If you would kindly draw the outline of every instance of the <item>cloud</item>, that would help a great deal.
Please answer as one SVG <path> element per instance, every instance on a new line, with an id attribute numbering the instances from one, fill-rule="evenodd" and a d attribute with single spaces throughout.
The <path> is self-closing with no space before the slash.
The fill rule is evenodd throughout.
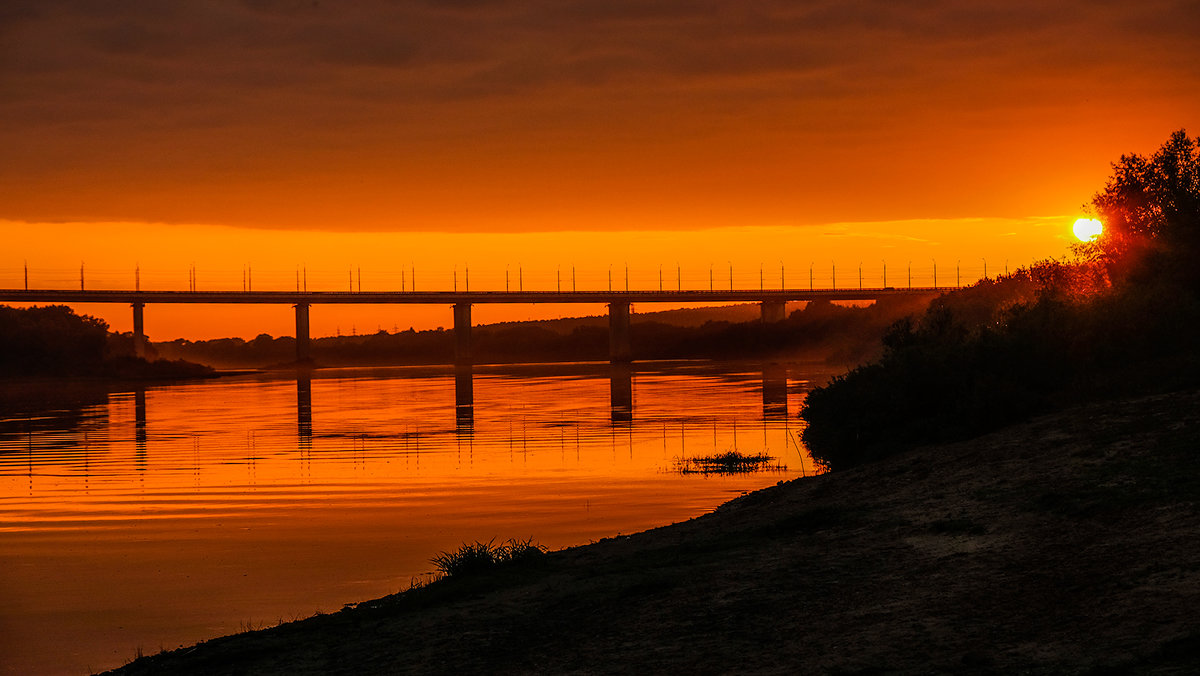
<path id="1" fill-rule="evenodd" d="M 271 205 L 342 200 L 348 218 L 382 223 L 373 213 L 403 208 L 429 216 L 459 210 L 464 220 L 503 210 L 530 216 L 603 206 L 632 195 L 648 206 L 619 205 L 645 219 L 679 201 L 711 200 L 708 211 L 733 214 L 738 200 L 754 200 L 747 213 L 779 217 L 812 200 L 825 200 L 828 219 L 854 201 L 847 175 L 885 181 L 895 162 L 918 162 L 934 181 L 976 180 L 983 174 L 1019 170 L 1013 144 L 1034 148 L 1067 127 L 1064 116 L 1084 116 L 1075 126 L 1098 131 L 1137 125 L 1129 92 L 1135 93 L 1145 118 L 1194 113 L 1200 74 L 1196 59 L 1200 13 L 1187 2 L 1112 3 L 932 2 L 915 5 L 869 0 L 795 2 L 482 0 L 335 3 L 285 0 L 90 3 L 13 1 L 0 9 L 0 153 L 0 200 L 13 218 L 127 218 L 267 224 Z M 945 161 L 973 144 L 977 155 L 965 171 L 947 171 Z M 874 184 L 871 189 L 892 202 L 905 191 Z M 920 198 L 893 216 L 914 215 L 926 206 Z M 791 183 L 800 197 L 771 197 Z M 869 216 L 852 208 L 842 218 Z"/>

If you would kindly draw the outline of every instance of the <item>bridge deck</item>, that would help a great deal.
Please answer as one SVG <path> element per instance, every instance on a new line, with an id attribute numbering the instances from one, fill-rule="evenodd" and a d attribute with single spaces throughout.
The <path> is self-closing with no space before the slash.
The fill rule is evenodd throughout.
<path id="1" fill-rule="evenodd" d="M 304 292 L 282 291 L 144 291 L 122 290 L 44 290 L 0 289 L 0 302 L 69 304 L 76 303 L 258 304 L 353 304 L 560 303 L 565 304 L 630 302 L 653 303 L 760 302 L 830 300 L 872 300 L 884 297 L 923 296 L 949 291 L 952 287 L 871 288 L 681 291 L 478 291 L 339 292 L 321 291 Z"/>

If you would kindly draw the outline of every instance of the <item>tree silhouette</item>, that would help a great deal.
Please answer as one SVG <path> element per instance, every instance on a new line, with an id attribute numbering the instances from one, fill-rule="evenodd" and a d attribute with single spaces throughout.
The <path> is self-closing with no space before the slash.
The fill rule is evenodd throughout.
<path id="1" fill-rule="evenodd" d="M 1180 128 L 1150 157 L 1134 154 L 1123 155 L 1113 166 L 1113 173 L 1104 188 L 1093 197 L 1092 206 L 1104 223 L 1104 231 L 1094 244 L 1079 247 L 1082 254 L 1106 264 L 1115 282 L 1144 280 L 1147 276 L 1160 276 L 1163 268 L 1182 277 L 1193 285 L 1198 278 L 1194 262 L 1200 251 L 1200 138 L 1192 139 Z"/>
<path id="2" fill-rule="evenodd" d="M 104 359 L 107 339 L 107 323 L 93 317 L 76 315 L 71 308 L 64 306 L 49 306 L 20 309 L 0 305 L 0 375 L 62 374 L 90 373 L 98 367 Z"/>

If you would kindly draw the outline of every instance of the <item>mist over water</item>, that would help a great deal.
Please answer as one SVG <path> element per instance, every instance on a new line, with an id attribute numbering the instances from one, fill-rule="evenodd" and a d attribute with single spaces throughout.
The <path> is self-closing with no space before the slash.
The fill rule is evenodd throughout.
<path id="1" fill-rule="evenodd" d="M 800 441 L 799 405 L 808 389 L 831 375 L 827 370 L 762 364 L 664 363 L 614 367 L 603 363 L 454 368 L 335 369 L 303 374 L 259 374 L 109 393 L 87 387 L 39 397 L 36 406 L 6 407 L 0 420 L 0 673 L 76 673 L 118 666 L 136 655 L 321 612 L 394 592 L 428 578 L 431 556 L 470 541 L 530 537 L 554 549 L 685 520 L 744 492 L 815 471 Z M 732 475 L 683 474 L 681 460 L 730 451 L 770 455 L 779 469 Z M 13 394 L 0 402 L 30 400 Z"/>

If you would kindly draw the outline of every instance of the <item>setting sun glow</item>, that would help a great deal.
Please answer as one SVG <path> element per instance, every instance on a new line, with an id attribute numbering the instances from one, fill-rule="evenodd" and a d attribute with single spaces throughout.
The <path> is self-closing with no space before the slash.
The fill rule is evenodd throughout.
<path id="1" fill-rule="evenodd" d="M 1073 230 L 1074 235 L 1080 240 L 1085 242 L 1095 240 L 1103 231 L 1103 225 L 1099 220 L 1083 218 L 1074 221 Z"/>

